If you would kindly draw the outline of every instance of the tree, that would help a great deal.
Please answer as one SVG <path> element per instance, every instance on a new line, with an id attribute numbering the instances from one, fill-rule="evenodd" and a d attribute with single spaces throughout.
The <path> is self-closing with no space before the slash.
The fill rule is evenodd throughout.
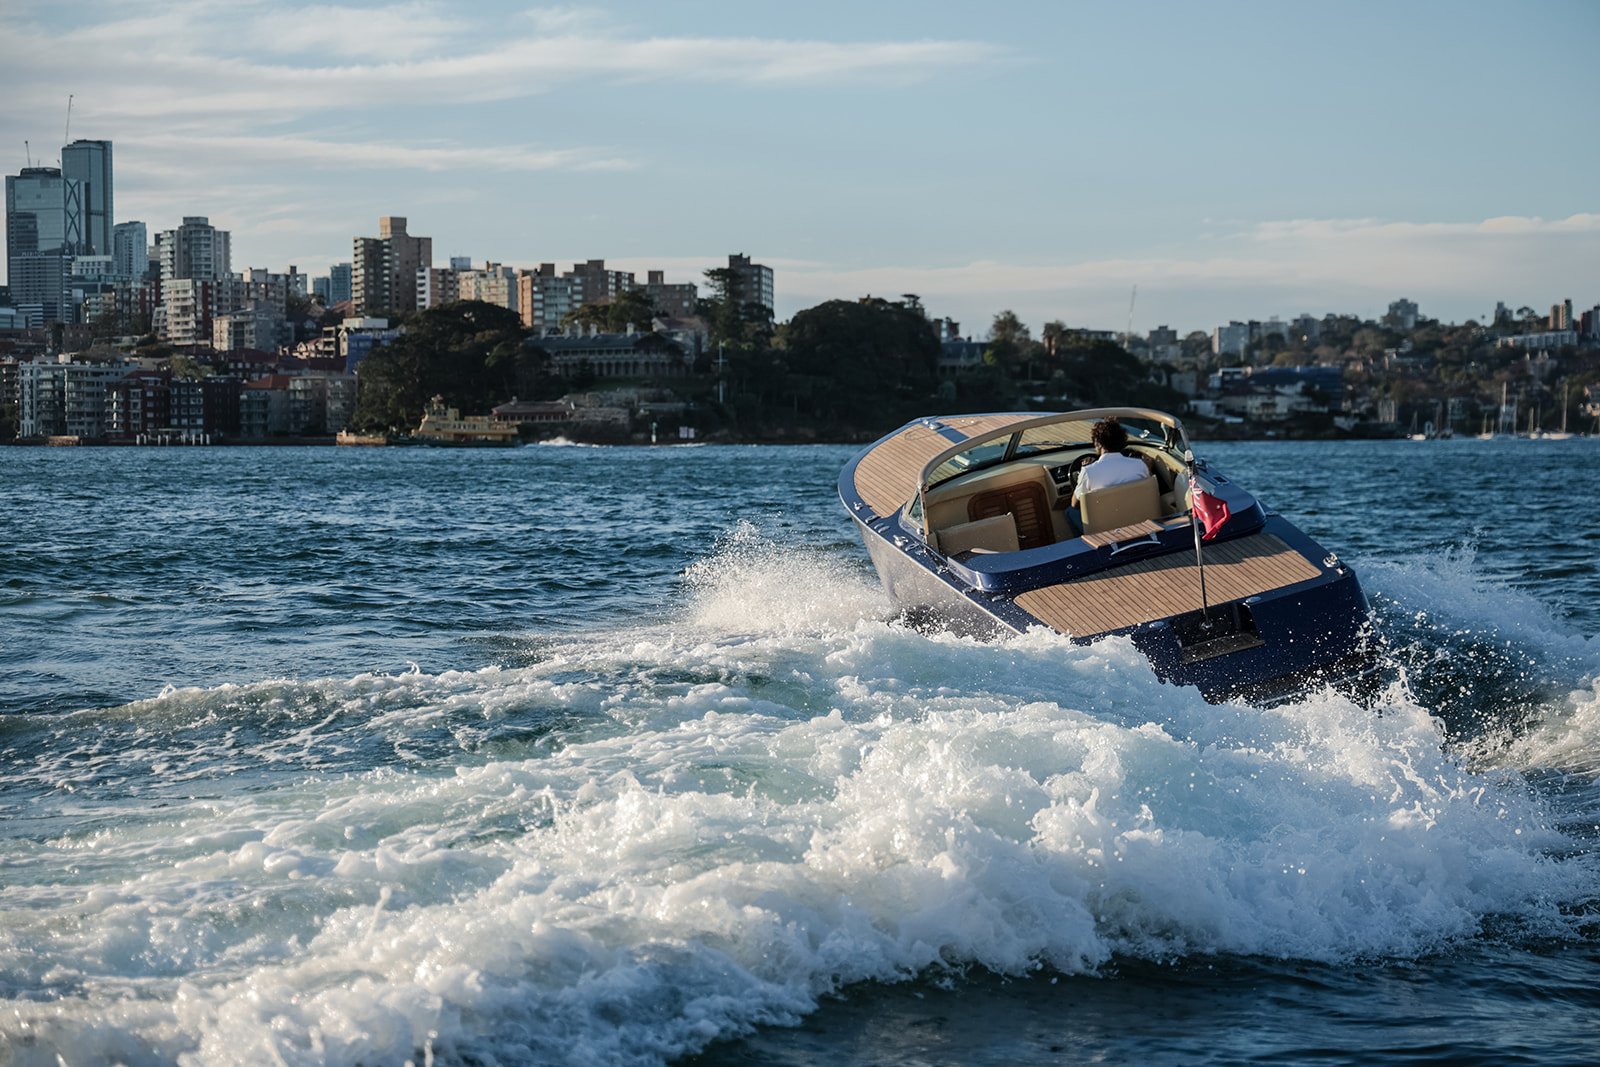
<path id="1" fill-rule="evenodd" d="M 798 413 L 803 405 L 824 421 L 876 426 L 895 417 L 896 413 L 920 410 L 927 402 L 936 382 L 940 344 L 932 324 L 922 315 L 903 304 L 873 298 L 854 302 L 833 300 L 796 314 L 783 333 L 783 354 L 789 376 L 797 377 L 794 407 Z"/>
<path id="2" fill-rule="evenodd" d="M 312 316 L 312 303 L 310 298 L 291 291 L 286 298 L 285 319 L 293 330 L 293 340 L 298 341 L 308 339 L 305 324 Z"/>
<path id="3" fill-rule="evenodd" d="M 989 332 L 989 347 L 985 353 L 985 361 L 1013 373 L 1020 367 L 1026 366 L 1026 377 L 1031 378 L 1031 361 L 1037 350 L 1028 328 L 1013 311 L 1008 309 L 996 314 Z"/>
<path id="4" fill-rule="evenodd" d="M 1089 339 L 1077 334 L 1064 337 L 1061 351 L 1064 392 L 1076 402 L 1093 406 L 1115 406 L 1142 404 L 1159 407 L 1182 407 L 1182 398 L 1169 388 L 1149 380 L 1146 366 L 1115 342 Z"/>
<path id="5" fill-rule="evenodd" d="M 361 384 L 355 421 L 357 429 L 410 429 L 416 425 L 427 402 L 434 394 L 467 412 L 480 412 L 518 395 L 528 395 L 535 389 L 546 366 L 543 350 L 523 345 L 525 334 L 518 315 L 508 309 L 478 301 L 464 301 L 422 311 L 407 322 L 405 333 L 367 356 L 357 371 Z"/>
<path id="6" fill-rule="evenodd" d="M 175 355 L 168 360 L 168 368 L 175 380 L 198 381 L 211 375 L 211 368 L 196 361 L 191 355 Z"/>
<path id="7" fill-rule="evenodd" d="M 992 322 L 989 334 L 990 341 L 996 343 L 1009 343 L 1018 345 L 1031 339 L 1029 328 L 1023 324 L 1014 311 L 1008 309 L 997 314 Z"/>
<path id="8" fill-rule="evenodd" d="M 576 325 L 583 326 L 592 325 L 602 332 L 621 333 L 631 327 L 639 332 L 649 330 L 653 318 L 659 313 L 645 288 L 634 288 L 606 301 L 582 305 L 562 319 L 562 326 Z"/>
<path id="9" fill-rule="evenodd" d="M 1054 360 L 1057 356 L 1060 343 L 1067 332 L 1065 324 L 1059 320 L 1051 320 L 1045 324 L 1042 330 L 1041 337 L 1044 350 L 1049 359 Z"/>
<path id="10" fill-rule="evenodd" d="M 700 302 L 698 309 L 708 321 L 710 341 L 713 345 L 744 342 L 743 317 L 737 304 L 738 274 L 730 268 L 712 268 L 703 272 L 712 295 Z"/>

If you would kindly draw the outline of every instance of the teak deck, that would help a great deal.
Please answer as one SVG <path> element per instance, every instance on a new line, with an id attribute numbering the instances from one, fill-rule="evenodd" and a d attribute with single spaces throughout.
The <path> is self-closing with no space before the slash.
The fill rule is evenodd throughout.
<path id="1" fill-rule="evenodd" d="M 1019 594 L 1014 602 L 1043 623 L 1070 636 L 1089 637 L 1201 608 L 1199 578 L 1193 553 L 1183 552 L 1138 562 L 1107 572 Z M 1212 605 L 1240 599 L 1320 576 L 1320 570 L 1274 535 L 1258 534 L 1204 548 L 1207 595 Z"/>
<path id="2" fill-rule="evenodd" d="M 1000 415 L 952 417 L 909 426 L 871 450 L 857 465 L 854 480 L 855 490 L 878 517 L 889 517 L 917 493 L 921 473 L 926 464 L 937 455 L 959 442 L 939 432 L 935 426 L 959 431 L 969 438 L 1009 424 L 1028 420 L 1033 415 Z"/>
<path id="3" fill-rule="evenodd" d="M 1147 519 L 1134 524 L 1081 536 L 1084 542 L 1093 547 L 1100 547 L 1125 541 L 1131 541 L 1157 534 L 1165 528 L 1163 523 Z M 1187 526 L 1188 522 L 1186 518 L 1182 524 Z"/>

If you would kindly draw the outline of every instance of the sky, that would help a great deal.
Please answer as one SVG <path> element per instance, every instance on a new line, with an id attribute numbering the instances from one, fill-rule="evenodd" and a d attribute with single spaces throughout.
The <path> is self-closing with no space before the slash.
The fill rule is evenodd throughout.
<path id="1" fill-rule="evenodd" d="M 1340 312 L 1376 317 L 1401 296 L 1448 323 L 1486 317 L 1495 306 L 1600 305 L 1600 1 L 1522 3 L 986 2 L 840 0 L 573 4 L 191 0 L 159 3 L 4 0 L 0 4 L 0 170 L 58 157 L 72 94 L 71 136 L 114 142 L 116 221 L 142 220 L 153 234 L 195 214 L 232 233 L 233 265 L 323 274 L 385 215 L 406 216 L 411 233 L 431 237 L 437 265 L 455 256 L 522 266 L 603 258 L 616 270 L 665 269 L 668 281 L 696 281 L 736 251 L 774 268 L 779 319 L 828 299 L 918 294 L 927 310 L 982 338 L 997 312 L 1013 309 L 1036 333 L 1048 319 L 1096 329 L 1209 329 L 1226 321 Z"/>

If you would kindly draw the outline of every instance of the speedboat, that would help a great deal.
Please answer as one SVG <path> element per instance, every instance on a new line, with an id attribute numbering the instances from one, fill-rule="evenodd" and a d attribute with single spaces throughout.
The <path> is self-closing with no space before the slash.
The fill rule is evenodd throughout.
<path id="1" fill-rule="evenodd" d="M 920 418 L 888 434 L 853 457 L 839 474 L 839 492 L 892 602 L 912 619 L 986 636 L 1046 627 L 1081 643 L 1124 634 L 1147 656 L 1158 675 L 1173 684 L 1197 686 L 1208 700 L 1277 699 L 1321 683 L 1364 677 L 1370 660 L 1367 603 L 1353 569 L 1193 452 L 1177 417 L 1143 408 L 1102 408 L 1059 413 L 1001 413 Z M 1098 455 L 1090 436 L 1096 421 L 1115 417 L 1129 434 L 1126 454 L 1143 460 L 1150 473 L 1143 480 L 1087 491 L 1078 504 L 1082 533 L 1068 516 L 1079 472 Z"/>

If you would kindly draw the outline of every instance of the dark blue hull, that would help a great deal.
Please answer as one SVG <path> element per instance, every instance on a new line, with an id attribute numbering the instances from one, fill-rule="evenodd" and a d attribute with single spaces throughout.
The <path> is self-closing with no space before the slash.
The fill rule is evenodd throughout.
<path id="1" fill-rule="evenodd" d="M 1268 514 L 1257 532 L 1271 534 L 1319 567 L 1315 578 L 1237 600 L 1212 604 L 1208 617 L 1188 612 L 1076 640 L 1084 642 L 1124 634 L 1147 656 L 1158 676 L 1175 685 L 1195 685 L 1208 700 L 1272 699 L 1327 683 L 1340 683 L 1365 675 L 1369 661 L 1366 600 L 1354 572 L 1328 555 L 1313 539 L 1279 516 Z M 1023 631 L 1043 624 L 1015 602 L 1015 591 L 991 592 L 976 588 L 925 543 L 908 533 L 896 519 L 863 518 L 858 508 L 853 518 L 888 594 L 897 607 L 918 617 L 930 617 L 957 631 L 983 636 Z"/>

